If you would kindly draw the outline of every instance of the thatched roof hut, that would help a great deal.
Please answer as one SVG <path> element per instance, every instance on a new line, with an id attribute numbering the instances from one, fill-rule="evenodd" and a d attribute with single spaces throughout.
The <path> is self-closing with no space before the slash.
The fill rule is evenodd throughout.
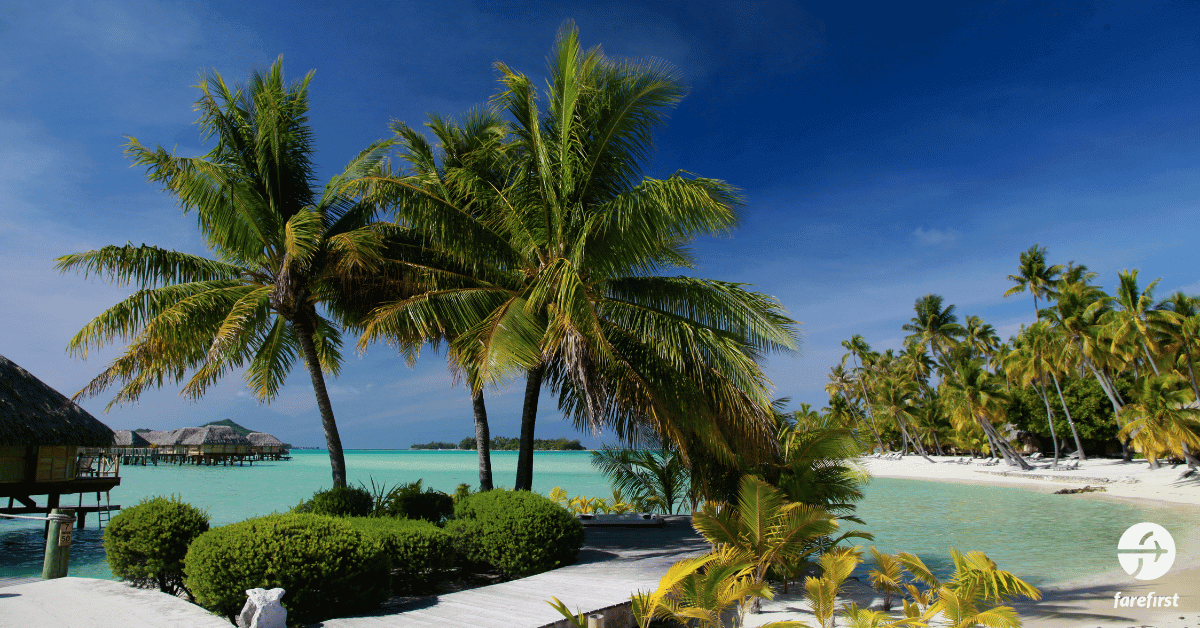
<path id="1" fill-rule="evenodd" d="M 138 448 L 148 447 L 150 443 L 140 434 L 136 432 L 128 430 L 116 430 L 113 443 L 113 447 Z"/>
<path id="2" fill-rule="evenodd" d="M 73 446 L 108 447 L 113 443 L 113 431 L 66 397 L 0 354 L 0 446 Z"/>
<path id="3" fill-rule="evenodd" d="M 256 432 L 252 432 L 246 436 L 253 446 L 258 447 L 283 447 L 284 443 L 274 436 L 268 433 Z"/>
<path id="4" fill-rule="evenodd" d="M 249 440 L 228 426 L 208 426 L 201 428 L 183 428 L 175 431 L 190 430 L 196 430 L 185 437 L 179 444 L 190 446 L 209 445 L 242 445 L 247 446 L 251 444 Z"/>
<path id="5" fill-rule="evenodd" d="M 169 446 L 175 444 L 175 435 L 169 431 L 154 431 L 139 432 L 140 434 L 150 445 L 161 446 Z"/>

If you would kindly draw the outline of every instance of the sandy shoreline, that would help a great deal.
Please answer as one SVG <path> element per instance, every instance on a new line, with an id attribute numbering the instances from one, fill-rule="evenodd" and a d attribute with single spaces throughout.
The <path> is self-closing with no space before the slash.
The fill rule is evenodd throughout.
<path id="1" fill-rule="evenodd" d="M 1165 576 L 1152 581 L 1135 580 L 1119 570 L 1075 581 L 1044 587 L 1042 600 L 1015 603 L 1024 625 L 1033 628 L 1115 628 L 1138 627 L 1167 628 L 1200 628 L 1200 556 L 1178 556 L 1174 566 Z M 872 476 L 880 477 L 1019 487 L 1046 492 L 1086 486 L 1103 486 L 1106 491 L 1085 496 L 1097 498 L 1163 502 L 1179 508 L 1200 508 L 1200 478 L 1180 478 L 1186 466 L 1151 471 L 1145 462 L 1126 463 L 1110 459 L 1088 460 L 1073 470 L 1039 468 L 1029 472 L 1016 471 L 1007 465 L 955 464 L 959 457 L 932 457 L 938 463 L 932 464 L 917 455 L 900 459 L 866 458 L 859 460 Z M 753 627 L 774 621 L 797 620 L 815 624 L 807 603 L 794 587 L 788 594 L 777 593 L 776 600 L 764 602 L 762 615 L 748 616 L 746 626 Z M 864 582 L 849 581 L 838 604 L 854 602 L 861 607 L 880 607 L 883 599 Z M 1117 593 L 1124 597 L 1159 596 L 1178 597 L 1178 608 L 1113 607 Z"/>

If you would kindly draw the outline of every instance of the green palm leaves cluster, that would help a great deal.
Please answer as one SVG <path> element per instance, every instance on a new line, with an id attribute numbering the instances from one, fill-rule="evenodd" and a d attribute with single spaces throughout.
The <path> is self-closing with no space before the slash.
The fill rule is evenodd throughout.
<path id="1" fill-rule="evenodd" d="M 698 236 L 726 233 L 737 225 L 740 196 L 728 183 L 680 172 L 661 180 L 642 175 L 655 130 L 687 90 L 662 64 L 616 61 L 580 46 L 576 29 L 564 26 L 550 56 L 548 86 L 540 92 L 527 76 L 499 63 L 501 89 L 489 105 L 456 120 L 434 115 L 427 125 L 436 143 L 401 122 L 393 125 L 395 139 L 374 143 L 321 189 L 315 188 L 305 80 L 286 85 L 280 61 L 242 87 L 229 88 L 216 73 L 201 82 L 200 128 L 217 146 L 202 158 L 181 158 L 130 140 L 129 154 L 198 218 L 215 260 L 149 247 L 116 247 L 60 258 L 58 266 L 136 285 L 136 294 L 96 318 L 70 344 L 79 355 L 120 338 L 129 348 L 80 393 L 91 395 L 120 384 L 116 401 L 133 401 L 148 387 L 184 382 L 184 392 L 195 397 L 229 371 L 242 368 L 260 400 L 272 400 L 297 356 L 308 366 L 325 428 L 336 486 L 345 484 L 344 460 L 323 376 L 339 372 L 342 329 L 360 333 L 359 350 L 381 340 L 396 346 L 411 363 L 426 344 L 446 346 L 451 369 L 472 391 L 478 443 L 488 443 L 483 388 L 526 379 L 516 488 L 530 489 L 537 402 L 544 386 L 557 395 L 560 408 L 579 428 L 607 429 L 636 446 L 645 434 L 670 444 L 686 462 L 753 463 L 772 456 L 770 384 L 758 363 L 766 353 L 798 348 L 796 326 L 775 299 L 733 283 L 663 273 L 693 265 L 687 245 Z M 492 486 L 486 447 L 480 450 L 481 487 Z"/>
<path id="2" fill-rule="evenodd" d="M 1028 292 L 1034 297 L 1036 321 L 1002 344 L 993 328 L 978 317 L 968 315 L 961 325 L 952 305 L 946 305 L 941 295 L 929 294 L 916 300 L 913 319 L 902 328 L 909 333 L 903 353 L 873 352 L 860 335 L 842 343 L 848 352 L 831 372 L 826 390 L 832 398 L 827 413 L 838 424 L 870 432 L 881 451 L 894 445 L 925 455 L 926 449 L 988 452 L 1024 469 L 1030 467 L 1010 443 L 1016 434 L 1008 415 L 1014 397 L 1021 388 L 1032 390 L 1045 410 L 1054 453 L 1054 464 L 1058 464 L 1065 435 L 1055 428 L 1057 415 L 1063 417 L 1077 456 L 1086 460 L 1085 443 L 1063 389 L 1073 381 L 1094 380 L 1110 404 L 1127 461 L 1135 450 L 1143 453 L 1155 469 L 1163 457 L 1182 458 L 1195 467 L 1200 424 L 1192 410 L 1200 393 L 1194 374 L 1200 328 L 1200 299 L 1179 293 L 1157 303 L 1153 295 L 1159 279 L 1141 288 L 1137 270 L 1120 271 L 1115 297 L 1093 284 L 1096 274 L 1079 264 L 1054 265 L 1047 263 L 1045 246 L 1036 245 L 1020 254 L 1018 272 L 1008 277 L 1015 284 L 1004 296 Z"/>

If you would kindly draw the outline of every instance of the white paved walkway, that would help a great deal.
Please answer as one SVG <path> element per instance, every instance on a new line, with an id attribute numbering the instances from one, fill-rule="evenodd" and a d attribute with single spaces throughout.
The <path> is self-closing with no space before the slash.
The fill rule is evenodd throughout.
<path id="1" fill-rule="evenodd" d="M 182 599 L 159 592 L 133 588 L 120 582 L 86 578 L 67 577 L 58 579 L 32 582 L 0 588 L 0 625 L 9 628 L 156 628 L 178 627 L 199 628 L 231 628 L 230 622 Z"/>

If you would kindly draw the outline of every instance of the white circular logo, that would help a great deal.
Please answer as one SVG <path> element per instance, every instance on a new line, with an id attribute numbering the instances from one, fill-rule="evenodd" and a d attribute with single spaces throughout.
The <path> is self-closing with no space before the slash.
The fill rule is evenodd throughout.
<path id="1" fill-rule="evenodd" d="M 1129 527 L 1121 536 L 1118 543 L 1118 559 L 1123 569 L 1137 580 L 1154 580 L 1164 575 L 1172 566 L 1176 552 L 1174 541 L 1169 532 L 1160 525 L 1149 522 L 1142 522 Z"/>

